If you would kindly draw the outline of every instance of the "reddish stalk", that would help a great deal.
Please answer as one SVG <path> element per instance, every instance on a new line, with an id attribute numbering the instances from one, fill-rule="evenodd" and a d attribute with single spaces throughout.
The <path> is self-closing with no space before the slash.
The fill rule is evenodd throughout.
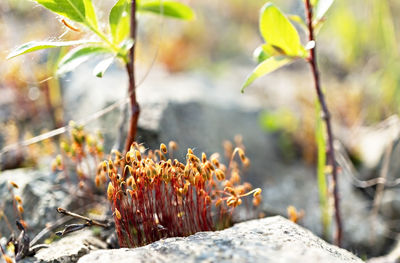
<path id="1" fill-rule="evenodd" d="M 342 224 L 340 212 L 339 198 L 337 176 L 337 165 L 335 159 L 335 154 L 333 144 L 333 136 L 331 124 L 331 118 L 326 102 L 320 83 L 320 79 L 318 70 L 316 52 L 316 47 L 310 49 L 310 57 L 308 58 L 308 62 L 312 70 L 316 92 L 317 92 L 319 102 L 321 106 L 323 113 L 322 117 L 326 124 L 327 133 L 328 137 L 328 157 L 329 163 L 332 167 L 333 194 L 334 198 L 335 218 L 336 223 L 335 244 L 340 247 L 342 238 Z M 309 37 L 309 41 L 315 41 L 312 19 L 313 15 L 312 7 L 309 0 L 305 0 L 305 8 L 306 12 L 307 22 Z"/>
<path id="2" fill-rule="evenodd" d="M 129 61 L 126 66 L 127 74 L 128 72 L 129 84 L 128 92 L 130 99 L 131 113 L 129 129 L 126 140 L 125 147 L 125 152 L 128 152 L 131 146 L 135 139 L 137 130 L 137 126 L 140 112 L 140 108 L 136 98 L 135 75 L 135 67 L 134 63 L 135 57 L 136 35 L 136 0 L 132 0 L 131 11 L 130 35 L 134 42 L 129 52 Z"/>

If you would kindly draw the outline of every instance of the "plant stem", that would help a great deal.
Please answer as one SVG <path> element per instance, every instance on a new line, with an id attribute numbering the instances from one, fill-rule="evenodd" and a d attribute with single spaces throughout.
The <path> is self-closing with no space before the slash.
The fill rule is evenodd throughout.
<path id="1" fill-rule="evenodd" d="M 138 118 L 139 118 L 140 108 L 136 98 L 135 79 L 135 70 L 134 59 L 135 55 L 136 35 L 136 0 L 133 0 L 132 3 L 131 12 L 130 35 L 135 42 L 129 52 L 129 61 L 126 65 L 126 69 L 128 74 L 129 80 L 129 86 L 128 93 L 130 97 L 131 113 L 129 129 L 126 140 L 125 145 L 125 152 L 129 151 L 132 143 L 134 142 L 137 130 Z"/>
<path id="2" fill-rule="evenodd" d="M 335 217 L 336 225 L 335 244 L 340 247 L 341 246 L 342 232 L 342 224 L 340 212 L 339 199 L 337 177 L 337 165 L 335 159 L 335 154 L 333 144 L 333 136 L 331 124 L 331 118 L 325 99 L 324 95 L 321 88 L 316 55 L 316 47 L 310 49 L 310 56 L 308 60 L 311 67 L 314 80 L 315 87 L 317 94 L 322 110 L 323 114 L 322 118 L 324 119 L 326 126 L 328 138 L 328 161 L 332 168 L 333 193 L 334 199 Z M 309 41 L 315 41 L 312 21 L 313 13 L 312 7 L 309 0 L 305 0 L 305 8 L 306 12 L 307 22 L 309 37 Z"/>

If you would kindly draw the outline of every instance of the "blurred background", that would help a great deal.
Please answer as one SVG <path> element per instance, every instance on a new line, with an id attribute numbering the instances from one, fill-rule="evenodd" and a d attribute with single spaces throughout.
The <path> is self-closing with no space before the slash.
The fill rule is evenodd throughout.
<path id="1" fill-rule="evenodd" d="M 184 22 L 147 15 L 138 16 L 139 26 L 137 62 L 138 99 L 142 107 L 139 140 L 150 147 L 158 147 L 159 143 L 174 139 L 181 147 L 180 158 L 184 157 L 185 148 L 194 147 L 198 152 L 221 152 L 223 140 L 242 140 L 252 161 L 252 169 L 248 174 L 248 181 L 264 187 L 265 212 L 283 214 L 287 206 L 293 204 L 306 212 L 304 224 L 316 232 L 321 232 L 315 178 L 316 145 L 315 140 L 315 93 L 308 64 L 299 61 L 259 79 L 241 95 L 240 91 L 243 81 L 256 65 L 252 55 L 255 48 L 263 42 L 258 30 L 258 14 L 265 0 L 201 0 L 181 0 L 196 11 L 196 20 Z M 333 118 L 335 135 L 343 152 L 342 175 L 345 192 L 342 198 L 344 206 L 355 195 L 361 211 L 353 216 L 357 201 L 352 201 L 344 210 L 345 218 L 354 216 L 354 221 L 347 220 L 346 246 L 367 255 L 383 254 L 397 238 L 400 203 L 396 187 L 385 192 L 379 214 L 382 228 L 376 227 L 374 234 L 365 232 L 369 225 L 361 228 L 360 221 L 365 221 L 375 200 L 375 186 L 363 187 L 361 181 L 379 177 L 386 146 L 392 145 L 388 178 L 395 180 L 399 175 L 400 169 L 397 165 L 399 121 L 397 117 L 400 110 L 400 25 L 400 2 L 396 0 L 335 0 L 317 37 L 317 49 L 322 81 Z M 68 30 L 55 15 L 29 0 L 1 0 L 0 5 L 0 149 L 7 146 L 68 124 L 69 120 L 84 121 L 88 130 L 100 130 L 105 136 L 105 153 L 119 144 L 122 105 L 93 120 L 92 115 L 125 97 L 127 86 L 125 70 L 116 63 L 102 80 L 92 76 L 93 62 L 85 63 L 71 73 L 59 77 L 54 75 L 57 62 L 66 49 L 57 49 L 32 53 L 9 60 L 4 59 L 14 48 L 25 42 L 36 40 L 72 40 L 80 38 L 87 33 Z M 42 157 L 56 155 L 59 137 L 55 137 L 1 156 L 1 170 L 49 165 Z M 286 13 L 304 16 L 302 0 L 275 0 L 276 4 Z M 115 0 L 94 1 L 102 22 L 107 20 L 109 11 Z M 304 41 L 306 36 L 301 28 L 297 27 Z M 316 194 L 314 198 L 309 197 L 310 190 Z M 348 200 L 345 193 L 351 193 Z"/>

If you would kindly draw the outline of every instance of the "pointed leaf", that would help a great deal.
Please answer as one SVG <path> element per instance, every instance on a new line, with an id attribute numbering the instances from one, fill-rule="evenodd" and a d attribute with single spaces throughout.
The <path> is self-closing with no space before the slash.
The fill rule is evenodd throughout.
<path id="1" fill-rule="evenodd" d="M 129 36 L 130 22 L 130 0 L 119 0 L 114 6 L 111 10 L 109 17 L 110 30 L 113 38 L 113 42 L 117 44 L 118 44 L 123 41 L 123 40 Z"/>
<path id="2" fill-rule="evenodd" d="M 85 15 L 86 19 L 93 27 L 98 28 L 98 23 L 96 13 L 93 5 L 92 0 L 84 0 L 85 11 Z"/>
<path id="3" fill-rule="evenodd" d="M 319 0 L 316 6 L 315 7 L 315 20 L 318 21 L 322 19 L 331 6 L 333 4 L 334 0 Z"/>
<path id="4" fill-rule="evenodd" d="M 77 22 L 83 23 L 86 21 L 86 17 L 85 6 L 84 0 L 34 0 L 38 3 L 42 5 L 46 8 L 58 14 Z"/>
<path id="5" fill-rule="evenodd" d="M 276 6 L 271 3 L 266 3 L 261 10 L 260 23 L 260 28 L 261 34 L 267 43 L 272 46 L 276 49 L 281 49 L 285 55 L 290 56 L 298 56 L 302 57 L 306 55 L 304 48 L 302 47 L 298 33 L 295 28 Z"/>
<path id="6" fill-rule="evenodd" d="M 24 54 L 43 49 L 60 47 L 77 45 L 81 44 L 94 43 L 96 42 L 85 40 L 80 40 L 76 41 L 66 41 L 62 42 L 42 41 L 34 41 L 26 43 L 20 46 L 14 50 L 8 55 L 7 59 L 10 59 L 20 55 Z"/>
<path id="7" fill-rule="evenodd" d="M 179 2 L 174 1 L 154 0 L 146 1 L 140 4 L 138 11 L 145 12 L 150 12 L 163 15 L 167 17 L 186 20 L 192 20 L 195 16 L 193 10 L 188 6 Z"/>
<path id="8" fill-rule="evenodd" d="M 93 74 L 97 77 L 102 78 L 105 72 L 113 62 L 115 58 L 114 56 L 103 60 L 97 64 L 93 71 Z"/>
<path id="9" fill-rule="evenodd" d="M 62 58 L 58 65 L 57 75 L 58 74 L 60 75 L 75 69 L 78 66 L 89 59 L 91 57 L 95 55 L 100 54 L 112 53 L 112 50 L 104 46 L 94 45 L 90 45 L 92 46 L 81 46 L 71 50 Z"/>
<path id="10" fill-rule="evenodd" d="M 255 69 L 247 78 L 245 82 L 242 87 L 241 92 L 243 93 L 245 88 L 249 86 L 252 82 L 258 78 L 267 74 L 291 62 L 295 60 L 292 58 L 280 56 L 281 57 L 271 57 L 267 59 L 258 65 Z"/>

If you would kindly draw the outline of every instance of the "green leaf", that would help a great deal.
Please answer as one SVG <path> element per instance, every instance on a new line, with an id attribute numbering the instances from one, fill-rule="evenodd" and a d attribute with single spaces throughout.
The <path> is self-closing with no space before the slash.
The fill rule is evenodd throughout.
<path id="1" fill-rule="evenodd" d="M 334 0 L 319 0 L 316 6 L 315 7 L 315 20 L 318 21 L 322 19 L 331 6 L 333 4 Z"/>
<path id="2" fill-rule="evenodd" d="M 115 57 L 114 56 L 103 60 L 97 64 L 93 71 L 93 74 L 97 77 L 102 78 L 105 72 L 110 66 L 114 61 Z"/>
<path id="3" fill-rule="evenodd" d="M 42 5 L 46 8 L 58 14 L 77 22 L 83 23 L 86 22 L 86 18 L 85 5 L 84 0 L 34 0 L 38 3 Z"/>
<path id="4" fill-rule="evenodd" d="M 110 30 L 113 38 L 113 43 L 119 44 L 121 42 L 126 39 L 129 35 L 130 25 L 130 0 L 119 0 L 114 6 L 111 10 L 109 17 Z"/>
<path id="5" fill-rule="evenodd" d="M 256 48 L 253 53 L 253 58 L 259 63 L 260 63 L 269 58 L 271 56 L 265 52 L 262 46 L 260 46 Z"/>
<path id="6" fill-rule="evenodd" d="M 94 7 L 92 1 L 93 0 L 84 0 L 85 12 L 85 16 L 87 20 L 93 27 L 98 28 L 98 23 L 97 18 Z"/>
<path id="7" fill-rule="evenodd" d="M 55 42 L 49 41 L 34 41 L 26 43 L 20 46 L 14 50 L 8 55 L 7 59 L 10 59 L 23 54 L 29 53 L 35 51 L 49 48 L 53 48 L 69 46 L 91 43 L 95 43 L 96 42 L 85 40 L 80 40 L 76 41 Z"/>
<path id="8" fill-rule="evenodd" d="M 288 19 L 276 6 L 271 3 L 266 3 L 261 10 L 260 21 L 260 28 L 261 34 L 267 43 L 275 48 L 283 51 L 285 55 L 289 56 L 298 57 L 302 57 L 306 56 L 306 52 L 301 44 L 300 39 L 298 33 L 295 28 Z"/>
<path id="9" fill-rule="evenodd" d="M 301 28 L 304 32 L 308 32 L 308 28 L 305 22 L 302 17 L 301 17 L 297 15 L 289 15 L 288 18 L 292 21 L 297 23 Z"/>
<path id="10" fill-rule="evenodd" d="M 167 17 L 186 20 L 192 20 L 195 16 L 193 10 L 188 6 L 179 2 L 173 1 L 149 0 L 151 1 L 146 1 L 140 4 L 137 11 L 146 12 L 150 12 L 163 15 Z"/>
<path id="11" fill-rule="evenodd" d="M 58 65 L 57 74 L 61 75 L 74 69 L 81 64 L 86 61 L 91 57 L 95 55 L 101 54 L 112 53 L 113 51 L 109 48 L 104 46 L 96 45 L 91 45 L 89 46 L 81 46 L 73 49 L 66 54 L 61 60 Z"/>
<path id="12" fill-rule="evenodd" d="M 245 88 L 249 86 L 252 82 L 258 78 L 267 74 L 291 62 L 294 60 L 293 58 L 280 56 L 281 57 L 271 57 L 267 59 L 258 65 L 255 69 L 247 78 L 245 82 L 242 87 L 241 92 L 243 93 Z"/>

